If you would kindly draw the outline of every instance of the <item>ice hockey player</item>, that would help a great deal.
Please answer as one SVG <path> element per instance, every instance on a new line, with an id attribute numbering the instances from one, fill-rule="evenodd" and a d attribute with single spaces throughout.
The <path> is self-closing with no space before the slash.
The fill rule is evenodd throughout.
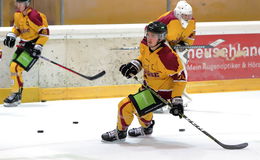
<path id="1" fill-rule="evenodd" d="M 165 99 L 170 100 L 173 107 L 169 112 L 176 116 L 182 115 L 183 111 L 183 103 L 181 95 L 186 85 L 186 78 L 183 66 L 179 57 L 169 46 L 165 44 L 165 39 L 167 35 L 167 26 L 161 22 L 156 21 L 149 24 L 145 29 L 146 33 L 144 38 L 140 44 L 140 53 L 139 57 L 126 64 L 122 65 L 119 70 L 125 77 L 130 78 L 135 75 L 143 69 L 144 69 L 144 83 L 156 92 Z M 130 99 L 130 95 L 119 102 L 118 106 L 118 110 L 117 125 L 116 129 L 105 133 L 101 136 L 103 141 L 109 141 L 122 140 L 126 138 L 128 132 L 128 135 L 134 137 L 152 134 L 155 122 L 153 119 L 153 113 L 149 112 L 143 116 L 139 116 L 136 109 L 140 103 L 142 103 L 144 98 L 146 99 L 145 94 L 143 94 L 139 104 L 136 98 L 137 103 Z M 128 131 L 128 128 L 131 124 L 133 120 L 135 114 L 140 122 L 141 127 L 137 128 L 132 128 Z M 142 86 L 137 94 L 141 94 L 146 90 Z"/>
<path id="2" fill-rule="evenodd" d="M 43 48 L 43 45 L 47 42 L 49 34 L 47 19 L 45 15 L 30 7 L 29 8 L 30 0 L 16 0 L 16 4 L 17 10 L 14 14 L 14 25 L 11 32 L 7 33 L 6 37 L 4 41 L 4 45 L 10 48 L 13 48 L 17 37 L 21 39 L 17 48 L 14 54 L 12 61 L 10 65 L 10 69 L 12 82 L 11 87 L 11 94 L 4 101 L 4 106 L 7 107 L 18 106 L 21 102 L 23 88 L 23 84 L 22 71 L 29 71 L 38 59 L 38 55 L 40 55 Z"/>
<path id="3" fill-rule="evenodd" d="M 194 42 L 195 38 L 195 34 L 196 24 L 195 20 L 192 16 L 192 9 L 191 5 L 184 0 L 180 0 L 177 4 L 174 10 L 172 11 L 167 12 L 160 16 L 156 21 L 158 21 L 162 22 L 167 25 L 168 31 L 168 33 L 166 39 L 172 48 L 176 47 L 174 46 L 179 46 L 192 45 Z M 188 64 L 188 49 L 175 49 L 175 50 L 180 57 L 184 64 Z"/>

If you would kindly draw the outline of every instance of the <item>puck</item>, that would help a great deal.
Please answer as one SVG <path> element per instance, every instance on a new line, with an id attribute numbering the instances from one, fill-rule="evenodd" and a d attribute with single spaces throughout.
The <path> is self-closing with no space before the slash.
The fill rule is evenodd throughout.
<path id="1" fill-rule="evenodd" d="M 76 121 L 73 121 L 73 124 L 78 124 L 80 122 Z"/>
<path id="2" fill-rule="evenodd" d="M 46 102 L 46 100 L 41 100 L 41 102 Z"/>
<path id="3" fill-rule="evenodd" d="M 37 133 L 43 133 L 45 131 L 43 130 L 38 130 Z"/>
<path id="4" fill-rule="evenodd" d="M 179 129 L 179 132 L 184 132 L 186 130 L 184 129 Z"/>

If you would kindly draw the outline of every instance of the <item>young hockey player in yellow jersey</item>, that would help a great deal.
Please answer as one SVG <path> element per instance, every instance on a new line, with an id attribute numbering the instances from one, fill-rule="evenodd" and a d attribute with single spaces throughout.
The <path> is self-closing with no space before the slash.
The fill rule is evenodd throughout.
<path id="1" fill-rule="evenodd" d="M 43 45 L 47 42 L 49 34 L 47 19 L 45 15 L 30 7 L 29 8 L 30 0 L 16 0 L 16 4 L 17 10 L 14 14 L 14 25 L 11 32 L 7 33 L 6 37 L 4 41 L 4 45 L 8 47 L 13 48 L 17 37 L 21 39 L 18 47 L 14 54 L 12 61 L 10 65 L 10 69 L 12 82 L 11 90 L 11 95 L 4 100 L 4 107 L 16 106 L 20 104 L 22 95 L 23 88 L 23 84 L 22 71 L 29 71 L 38 59 L 38 55 L 40 55 L 43 48 Z"/>
<path id="2" fill-rule="evenodd" d="M 124 77 L 130 78 L 135 75 L 143 69 L 144 69 L 144 83 L 159 94 L 162 97 L 172 102 L 173 108 L 178 113 L 170 111 L 173 115 L 177 116 L 183 113 L 183 102 L 181 96 L 186 85 L 186 78 L 183 66 L 179 57 L 169 46 L 165 44 L 165 39 L 167 35 L 167 26 L 161 22 L 152 22 L 146 28 L 146 35 L 140 45 L 140 54 L 138 58 L 133 60 L 127 64 L 123 65 L 119 68 Z M 136 95 L 130 95 L 122 100 L 118 105 L 118 117 L 116 129 L 105 133 L 101 136 L 104 141 L 112 141 L 126 139 L 128 127 L 131 125 L 135 114 L 137 117 L 141 126 L 138 128 L 133 128 L 128 131 L 128 135 L 134 137 L 152 134 L 154 123 L 152 109 L 150 112 L 149 108 L 154 106 L 165 105 L 154 98 L 156 97 L 151 96 L 150 91 L 141 87 Z M 139 108 L 144 109 L 148 108 L 149 112 L 142 115 L 138 113 Z M 145 100 L 148 102 L 146 106 Z M 139 95 L 141 98 L 137 99 Z"/>
<path id="3" fill-rule="evenodd" d="M 168 34 L 166 38 L 167 41 L 173 49 L 174 46 L 183 45 L 192 45 L 194 42 L 196 25 L 195 27 L 195 20 L 192 16 L 192 9 L 191 5 L 187 3 L 188 2 L 184 0 L 180 0 L 173 11 L 170 11 L 160 16 L 156 21 L 158 21 L 162 22 L 167 25 L 168 30 Z M 176 51 L 179 55 L 183 62 L 186 64 L 188 63 L 188 49 L 176 49 Z"/>

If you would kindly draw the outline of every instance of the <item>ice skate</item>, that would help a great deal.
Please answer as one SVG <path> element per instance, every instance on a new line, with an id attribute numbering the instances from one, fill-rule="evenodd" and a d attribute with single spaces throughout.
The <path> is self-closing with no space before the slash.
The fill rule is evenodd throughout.
<path id="1" fill-rule="evenodd" d="M 103 141 L 108 141 L 112 142 L 115 141 L 120 140 L 124 141 L 127 135 L 127 131 L 120 131 L 116 129 L 113 130 L 108 132 L 107 132 L 103 134 L 102 135 L 101 137 Z"/>
<path id="2" fill-rule="evenodd" d="M 8 97 L 4 100 L 4 107 L 14 107 L 18 106 L 21 102 L 21 93 L 19 92 L 15 93 L 13 93 Z"/>
<path id="3" fill-rule="evenodd" d="M 147 135 L 151 135 L 153 131 L 153 127 L 155 123 L 155 122 L 153 119 L 152 122 L 147 128 L 141 127 L 137 128 L 133 128 L 128 131 L 128 135 L 132 137 L 135 137 Z"/>

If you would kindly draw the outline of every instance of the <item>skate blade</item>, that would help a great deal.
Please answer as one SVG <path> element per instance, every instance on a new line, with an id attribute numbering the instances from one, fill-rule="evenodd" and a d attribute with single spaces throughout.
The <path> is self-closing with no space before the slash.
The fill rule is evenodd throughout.
<path id="1" fill-rule="evenodd" d="M 6 107 L 16 107 L 22 102 L 16 102 L 12 103 L 4 103 L 3 106 Z"/>
<path id="2" fill-rule="evenodd" d="M 144 135 L 134 136 L 130 136 L 129 134 L 129 138 L 134 138 L 132 139 L 139 138 L 147 138 L 152 137 L 152 134 L 146 134 Z"/>
<path id="3" fill-rule="evenodd" d="M 126 140 L 126 138 L 122 139 L 120 139 L 112 141 L 107 141 L 102 139 L 101 142 L 106 143 L 111 143 L 109 144 L 114 143 L 124 143 Z"/>

